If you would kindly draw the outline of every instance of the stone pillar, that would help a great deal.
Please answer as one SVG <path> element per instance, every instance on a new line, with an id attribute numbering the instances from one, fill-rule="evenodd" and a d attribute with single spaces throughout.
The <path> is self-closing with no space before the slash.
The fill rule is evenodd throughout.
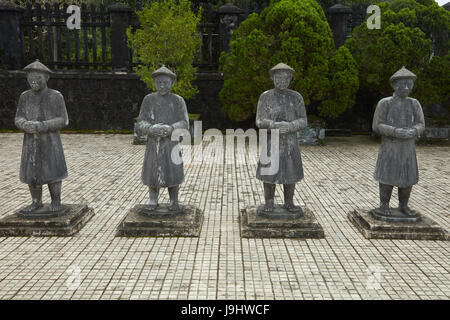
<path id="1" fill-rule="evenodd" d="M 25 66 L 24 55 L 23 32 L 21 25 L 21 17 L 25 9 L 14 3 L 8 2 L 2 2 L 0 5 L 0 47 L 2 54 L 1 61 L 3 69 L 12 70 L 21 69 Z"/>
<path id="2" fill-rule="evenodd" d="M 239 8 L 230 3 L 225 4 L 218 8 L 219 24 L 220 51 L 228 52 L 230 48 L 230 41 L 233 31 L 237 29 L 239 24 L 239 14 L 244 12 Z"/>
<path id="3" fill-rule="evenodd" d="M 346 40 L 347 30 L 347 24 L 348 18 L 352 11 L 349 7 L 341 4 L 336 4 L 328 9 L 328 19 L 331 30 L 332 29 L 334 41 L 335 43 L 335 47 L 338 48 L 344 44 Z"/>
<path id="4" fill-rule="evenodd" d="M 109 6 L 108 11 L 110 15 L 110 20 L 111 28 L 110 32 L 111 48 L 112 66 L 114 71 L 128 71 L 131 67 L 130 55 L 130 51 L 127 45 L 126 29 L 130 25 L 131 15 L 132 10 L 127 6 L 123 4 L 119 3 L 114 4 Z"/>

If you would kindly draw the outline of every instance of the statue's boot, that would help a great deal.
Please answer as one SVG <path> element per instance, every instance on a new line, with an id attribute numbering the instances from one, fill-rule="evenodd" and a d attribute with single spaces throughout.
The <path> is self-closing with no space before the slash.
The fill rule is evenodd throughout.
<path id="1" fill-rule="evenodd" d="M 412 189 L 412 185 L 411 187 L 402 188 L 398 188 L 399 206 L 399 208 L 405 215 L 410 216 L 416 216 L 417 214 L 416 212 L 408 207 L 408 203 Z"/>
<path id="2" fill-rule="evenodd" d="M 32 204 L 28 206 L 21 210 L 22 212 L 27 213 L 31 213 L 36 210 L 42 207 L 42 187 L 40 184 L 39 186 L 35 185 L 29 185 L 29 188 L 32 199 Z"/>
<path id="3" fill-rule="evenodd" d="M 293 200 L 295 189 L 295 184 L 285 184 L 283 185 L 284 191 L 284 208 L 291 212 L 298 211 L 300 210 L 300 207 L 295 205 L 294 204 Z"/>
<path id="4" fill-rule="evenodd" d="M 149 206 L 148 206 L 151 211 L 156 209 L 158 205 L 159 188 L 155 187 L 149 187 L 149 196 L 150 200 L 149 202 Z"/>
<path id="5" fill-rule="evenodd" d="M 391 215 L 389 205 L 393 189 L 393 186 L 380 183 L 379 185 L 380 199 L 380 206 L 379 210 L 381 211 L 383 215 Z"/>
<path id="6" fill-rule="evenodd" d="M 52 183 L 48 184 L 48 186 L 51 198 L 51 203 L 49 207 L 50 211 L 59 211 L 63 209 L 63 208 L 61 204 L 61 199 L 62 181 Z"/>
<path id="7" fill-rule="evenodd" d="M 263 211 L 268 212 L 272 212 L 274 208 L 274 197 L 276 184 L 264 183 L 264 190 L 265 204 L 263 210 Z"/>
<path id="8" fill-rule="evenodd" d="M 170 211 L 175 211 L 180 210 L 180 206 L 178 202 L 178 196 L 179 186 L 175 186 L 173 187 L 168 187 L 168 191 L 170 199 L 170 203 L 169 208 Z"/>

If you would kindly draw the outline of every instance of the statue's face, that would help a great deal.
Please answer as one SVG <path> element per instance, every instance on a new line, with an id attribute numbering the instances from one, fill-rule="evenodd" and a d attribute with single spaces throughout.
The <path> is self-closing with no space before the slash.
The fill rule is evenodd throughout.
<path id="1" fill-rule="evenodd" d="M 220 22 L 228 26 L 229 27 L 235 27 L 237 22 L 237 16 L 235 15 L 231 15 L 227 14 L 222 17 Z"/>
<path id="2" fill-rule="evenodd" d="M 157 90 L 159 94 L 164 95 L 168 94 L 170 91 L 173 84 L 173 79 L 170 77 L 166 75 L 159 75 L 154 79 L 154 83 Z"/>
<path id="3" fill-rule="evenodd" d="M 47 86 L 47 82 L 49 78 L 49 76 L 43 73 L 39 72 L 29 72 L 27 75 L 27 80 L 32 90 L 36 91 L 36 92 L 41 90 Z"/>
<path id="4" fill-rule="evenodd" d="M 281 70 L 282 71 L 278 71 L 273 74 L 273 79 L 275 88 L 278 89 L 282 90 L 287 89 L 289 85 L 292 78 L 292 74 L 291 73 L 287 71 Z"/>
<path id="5" fill-rule="evenodd" d="M 413 88 L 414 82 L 412 79 L 396 79 L 392 84 L 393 87 L 395 92 L 395 95 L 398 96 L 402 98 L 406 98 L 409 94 Z"/>

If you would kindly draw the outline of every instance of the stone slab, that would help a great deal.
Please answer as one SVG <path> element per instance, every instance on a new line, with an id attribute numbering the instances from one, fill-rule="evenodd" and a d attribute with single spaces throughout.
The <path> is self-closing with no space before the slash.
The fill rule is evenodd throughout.
<path id="1" fill-rule="evenodd" d="M 70 207 L 66 206 L 62 206 L 61 210 L 55 211 L 51 211 L 50 208 L 50 204 L 46 204 L 42 206 L 42 207 L 35 210 L 31 213 L 21 211 L 24 209 L 19 210 L 18 216 L 31 219 L 42 218 L 51 218 L 66 215 L 70 209 Z"/>
<path id="2" fill-rule="evenodd" d="M 188 205 L 182 205 L 182 211 L 178 214 L 165 216 L 158 214 L 153 217 L 147 214 L 142 213 L 145 209 L 146 205 L 135 205 L 128 213 L 119 225 L 115 236 L 142 237 L 198 237 L 200 233 L 203 220 L 203 212 L 194 206 Z"/>
<path id="3" fill-rule="evenodd" d="M 447 231 L 441 227 L 434 221 L 428 217 L 422 216 L 420 220 L 416 222 L 391 222 L 378 220 L 374 218 L 369 209 L 357 209 L 347 214 L 350 220 L 363 235 L 367 239 L 380 239 L 425 240 L 449 240 L 449 235 Z"/>
<path id="4" fill-rule="evenodd" d="M 137 209 L 140 214 L 146 216 L 148 216 L 152 218 L 157 217 L 167 218 L 168 217 L 172 217 L 183 213 L 183 207 L 180 207 L 179 210 L 169 210 L 169 205 L 167 204 L 159 204 L 156 209 L 151 210 L 149 205 L 139 205 Z"/>
<path id="5" fill-rule="evenodd" d="M 4 237 L 9 236 L 69 236 L 73 235 L 83 228 L 83 227 L 91 218 L 94 214 L 94 210 L 86 205 L 84 204 L 63 204 L 68 208 L 67 213 L 61 216 L 51 217 L 39 217 L 25 216 L 20 214 L 20 210 L 16 211 L 14 214 L 7 216 L 0 220 L 0 236 Z"/>
<path id="6" fill-rule="evenodd" d="M 385 215 L 383 211 L 379 208 L 377 208 L 370 211 L 370 215 L 377 220 L 379 220 L 392 223 L 405 222 L 410 222 L 414 223 L 419 222 L 422 218 L 422 216 L 417 212 L 413 210 L 410 210 L 415 214 L 411 216 L 409 216 L 403 213 L 400 209 L 396 208 L 390 208 L 390 215 Z"/>
<path id="7" fill-rule="evenodd" d="M 296 238 L 300 239 L 315 238 L 324 238 L 324 231 L 322 227 L 316 219 L 312 211 L 305 207 L 301 207 L 303 214 L 301 217 L 292 219 L 279 219 L 263 217 L 257 214 L 257 206 L 253 206 L 245 209 L 241 210 L 240 222 L 241 230 L 241 237 L 246 238 Z"/>
<path id="8" fill-rule="evenodd" d="M 274 205 L 273 211 L 269 212 L 266 212 L 262 209 L 264 209 L 264 205 L 261 205 L 257 207 L 257 214 L 262 217 L 270 219 L 292 219 L 299 218 L 304 215 L 300 207 L 298 207 L 298 210 L 293 211 L 289 211 L 282 206 L 278 205 Z"/>

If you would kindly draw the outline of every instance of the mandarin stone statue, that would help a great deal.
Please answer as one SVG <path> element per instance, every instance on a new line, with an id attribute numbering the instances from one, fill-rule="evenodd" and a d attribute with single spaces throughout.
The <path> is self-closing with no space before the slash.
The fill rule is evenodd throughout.
<path id="1" fill-rule="evenodd" d="M 303 178 L 303 169 L 299 146 L 297 139 L 297 131 L 304 129 L 307 125 L 307 120 L 304 102 L 301 94 L 288 88 L 290 82 L 294 73 L 294 69 L 283 63 L 279 63 L 269 71 L 274 84 L 275 88 L 262 93 L 258 102 L 256 118 L 256 126 L 261 129 L 268 129 L 267 142 L 268 158 L 272 155 L 280 159 L 273 159 L 278 162 L 278 170 L 273 174 L 264 174 L 261 169 L 272 164 L 263 164 L 259 160 L 256 177 L 264 183 L 264 190 L 265 204 L 261 211 L 266 213 L 273 212 L 274 208 L 274 197 L 276 184 L 283 184 L 284 192 L 284 208 L 290 212 L 301 212 L 300 207 L 294 204 L 293 199 L 295 188 L 295 183 L 299 181 Z M 271 150 L 271 130 L 279 129 L 279 149 L 277 155 L 273 154 L 274 150 Z"/>
<path id="2" fill-rule="evenodd" d="M 380 100 L 376 108 L 373 120 L 373 130 L 382 136 L 382 141 L 377 160 L 374 176 L 375 180 L 379 182 L 380 202 L 380 207 L 373 211 L 374 218 L 382 219 L 405 219 L 418 217 L 418 213 L 408 208 L 408 202 L 412 188 L 418 181 L 418 169 L 415 148 L 415 140 L 425 129 L 424 117 L 422 109 L 418 100 L 408 97 L 413 87 L 416 76 L 403 66 L 390 79 L 394 92 L 393 96 Z M 390 209 L 389 204 L 394 185 L 398 190 L 399 205 L 398 210 Z"/>
<path id="3" fill-rule="evenodd" d="M 0 236 L 70 236 L 79 231 L 90 219 L 94 214 L 94 210 L 83 204 L 61 204 L 61 197 L 62 180 L 68 177 L 67 167 L 60 135 L 60 130 L 68 125 L 69 121 L 63 96 L 59 91 L 47 87 L 47 82 L 52 71 L 37 60 L 24 68 L 31 89 L 22 93 L 19 99 L 15 122 L 16 126 L 25 132 L 24 136 L 20 168 L 20 180 L 24 183 L 28 184 L 32 200 L 31 204 L 11 215 L 5 217 L 0 220 Z M 48 187 L 51 198 L 51 204 L 42 204 L 42 187 L 45 183 Z"/>
<path id="4" fill-rule="evenodd" d="M 167 187 L 169 192 L 170 200 L 169 210 L 174 211 L 181 210 L 178 201 L 178 192 L 179 186 L 184 180 L 183 164 L 174 163 L 172 156 L 172 150 L 179 142 L 170 140 L 173 129 L 189 129 L 189 123 L 188 114 L 184 99 L 178 95 L 171 93 L 170 91 L 176 79 L 176 75 L 163 65 L 161 68 L 153 72 L 152 74 L 157 92 L 147 95 L 143 100 L 138 120 L 138 131 L 148 136 L 141 178 L 143 183 L 149 187 L 149 192 L 150 202 L 148 208 L 149 212 L 155 210 L 158 205 L 159 188 Z"/>
<path id="5" fill-rule="evenodd" d="M 51 195 L 51 203 L 48 210 L 54 212 L 65 210 L 61 203 L 61 190 L 62 180 L 68 176 L 66 164 L 62 145 L 59 130 L 68 125 L 68 117 L 63 96 L 60 92 L 47 87 L 47 82 L 52 72 L 44 65 L 37 60 L 24 68 L 27 73 L 27 80 L 31 88 L 20 95 L 15 121 L 17 128 L 25 131 L 24 137 L 20 170 L 20 180 L 28 185 L 31 193 L 32 203 L 22 210 L 22 214 L 32 214 L 42 207 L 42 185 L 47 184 Z"/>
<path id="6" fill-rule="evenodd" d="M 137 134 L 147 136 L 147 141 L 141 177 L 143 184 L 149 187 L 149 203 L 145 205 L 137 205 L 131 209 L 118 228 L 117 236 L 199 236 L 203 215 L 202 211 L 191 205 L 180 205 L 178 201 L 179 186 L 184 180 L 184 174 L 178 137 L 189 135 L 189 121 L 185 100 L 180 96 L 171 92 L 171 88 L 176 80 L 176 75 L 164 65 L 152 74 L 157 91 L 144 97 L 136 126 Z M 159 190 L 167 187 L 170 199 L 170 204 L 158 204 Z"/>
<path id="7" fill-rule="evenodd" d="M 265 203 L 263 205 L 247 207 L 241 211 L 242 215 L 240 221 L 242 238 L 324 238 L 324 233 L 323 229 L 316 219 L 312 211 L 305 207 L 295 205 L 294 200 L 295 186 L 303 177 L 303 169 L 297 132 L 307 127 L 307 119 L 305 105 L 301 94 L 288 88 L 295 72 L 293 68 L 283 63 L 279 63 L 269 71 L 270 76 L 274 83 L 274 88 L 262 93 L 258 101 L 256 119 L 256 125 L 259 129 L 259 135 L 261 151 L 256 172 L 256 178 L 263 182 Z M 276 184 L 283 184 L 284 194 L 284 206 L 275 205 L 274 201 Z"/>
<path id="8" fill-rule="evenodd" d="M 415 139 L 419 137 L 425 128 L 424 117 L 420 103 L 416 99 L 408 97 L 413 87 L 416 75 L 403 67 L 391 76 L 390 81 L 394 91 L 393 96 L 384 98 L 378 102 L 373 119 L 373 131 L 381 135 L 381 142 L 373 178 L 379 183 L 379 192 L 380 206 L 375 209 L 358 208 L 348 213 L 349 219 L 365 238 L 370 239 L 438 240 L 449 240 L 449 233 L 430 218 L 422 215 L 408 206 L 412 186 L 418 183 L 418 168 L 415 147 Z M 391 208 L 389 204 L 394 186 L 398 188 L 398 196 L 399 204 L 398 208 Z"/>

